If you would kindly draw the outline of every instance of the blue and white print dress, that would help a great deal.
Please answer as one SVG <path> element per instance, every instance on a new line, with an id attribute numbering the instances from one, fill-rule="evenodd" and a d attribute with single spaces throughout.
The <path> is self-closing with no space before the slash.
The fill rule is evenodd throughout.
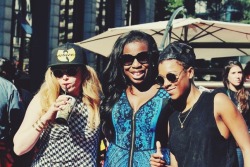
<path id="1" fill-rule="evenodd" d="M 156 152 L 156 141 L 160 141 L 162 144 L 162 151 L 164 155 L 164 158 L 167 163 L 170 163 L 169 150 L 166 148 L 168 139 L 167 130 L 168 118 L 170 115 L 166 109 L 167 103 L 170 97 L 164 89 L 159 89 L 155 96 L 148 100 L 144 105 L 140 107 L 138 111 L 134 113 L 129 102 L 124 90 L 118 102 L 114 106 L 112 110 L 112 120 L 114 131 L 113 139 L 110 141 L 107 152 L 104 167 L 150 167 L 150 155 Z"/>

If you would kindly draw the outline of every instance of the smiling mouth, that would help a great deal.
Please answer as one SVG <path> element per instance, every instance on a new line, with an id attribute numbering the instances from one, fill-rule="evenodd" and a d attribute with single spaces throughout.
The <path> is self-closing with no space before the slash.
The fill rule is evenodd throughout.
<path id="1" fill-rule="evenodd" d="M 133 77 L 133 78 L 137 79 L 142 77 L 143 75 L 144 77 L 145 72 L 141 71 L 137 71 L 139 72 L 133 72 L 131 73 Z"/>
<path id="2" fill-rule="evenodd" d="M 165 91 L 169 92 L 173 91 L 175 88 L 176 87 L 168 89 Z"/>

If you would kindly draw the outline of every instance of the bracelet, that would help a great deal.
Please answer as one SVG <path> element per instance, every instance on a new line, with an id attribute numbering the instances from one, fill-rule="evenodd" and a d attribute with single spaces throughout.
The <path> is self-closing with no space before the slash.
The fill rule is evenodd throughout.
<path id="1" fill-rule="evenodd" d="M 40 129 L 38 128 L 36 123 L 35 122 L 32 126 L 37 132 L 41 133 L 43 129 Z"/>
<path id="2" fill-rule="evenodd" d="M 36 131 L 40 133 L 47 127 L 47 123 L 42 122 L 40 117 L 32 126 Z"/>

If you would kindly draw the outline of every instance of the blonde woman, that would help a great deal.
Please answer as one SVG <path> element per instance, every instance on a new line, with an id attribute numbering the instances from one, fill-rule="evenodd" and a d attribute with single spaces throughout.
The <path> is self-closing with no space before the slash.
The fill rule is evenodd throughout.
<path id="1" fill-rule="evenodd" d="M 17 155 L 21 155 L 31 150 L 36 144 L 38 149 L 31 166 L 96 166 L 96 161 L 98 145 L 100 119 L 99 112 L 100 96 L 102 91 L 100 83 L 94 70 L 85 64 L 84 59 L 84 51 L 78 46 L 71 43 L 67 43 L 54 49 L 52 52 L 49 64 L 45 76 L 45 80 L 40 89 L 31 102 L 27 109 L 25 117 L 19 129 L 14 138 L 14 150 Z M 63 95 L 64 93 L 75 99 L 76 103 L 73 108 L 67 121 L 63 124 L 56 122 L 57 113 L 62 111 L 70 103 L 68 97 Z"/>

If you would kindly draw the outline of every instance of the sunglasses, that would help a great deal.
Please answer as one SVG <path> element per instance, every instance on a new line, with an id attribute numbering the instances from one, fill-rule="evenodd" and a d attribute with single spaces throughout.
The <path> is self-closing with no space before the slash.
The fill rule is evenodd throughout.
<path id="1" fill-rule="evenodd" d="M 170 73 L 166 74 L 166 77 L 169 82 L 173 83 L 177 82 L 181 74 L 184 70 L 184 69 L 177 75 L 173 73 Z M 159 75 L 158 75 L 155 80 L 158 85 L 163 86 L 164 85 L 164 81 L 165 81 L 163 76 Z"/>
<path id="2" fill-rule="evenodd" d="M 232 65 L 236 65 L 240 63 L 241 62 L 235 61 L 229 61 L 228 64 L 230 65 L 234 64 Z"/>
<path id="3" fill-rule="evenodd" d="M 69 76 L 75 76 L 76 75 L 78 71 L 78 67 L 69 67 L 71 68 L 63 69 L 52 69 L 52 71 L 54 75 L 56 78 L 60 78 L 65 74 Z"/>
<path id="4" fill-rule="evenodd" d="M 135 56 L 128 54 L 124 54 L 120 56 L 120 61 L 123 66 L 131 66 L 133 63 L 135 59 L 141 64 L 148 64 L 149 62 L 149 52 L 147 51 L 145 52 L 141 52 L 139 53 Z"/>

